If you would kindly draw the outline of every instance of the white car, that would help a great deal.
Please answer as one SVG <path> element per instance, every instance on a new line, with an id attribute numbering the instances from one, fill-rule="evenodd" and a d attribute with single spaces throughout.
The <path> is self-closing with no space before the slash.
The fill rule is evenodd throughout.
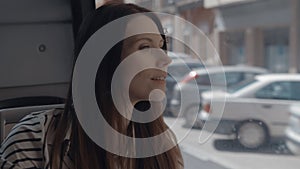
<path id="1" fill-rule="evenodd" d="M 286 136 L 286 142 L 287 146 L 291 152 L 292 152 L 296 155 L 300 155 L 300 105 L 292 105 L 290 109 L 290 115 L 289 124 L 285 132 Z"/>
<path id="2" fill-rule="evenodd" d="M 255 67 L 245 66 L 239 65 L 241 66 L 218 66 L 196 69 L 185 76 L 182 81 L 175 86 L 173 90 L 173 97 L 170 103 L 170 111 L 173 116 L 185 116 L 185 112 L 192 106 L 196 105 L 199 106 L 200 102 L 200 96 L 203 91 L 211 90 L 212 86 L 216 89 L 222 89 L 236 84 L 247 79 L 253 78 L 255 75 L 267 73 L 266 69 Z"/>
<path id="3" fill-rule="evenodd" d="M 202 109 L 197 118 L 196 123 L 200 127 L 206 127 L 203 125 L 214 124 L 217 126 L 215 131 L 223 134 L 234 135 L 241 145 L 247 148 L 257 148 L 263 145 L 269 141 L 269 138 L 283 138 L 285 134 L 285 130 L 287 126 L 289 118 L 289 108 L 291 104 L 299 103 L 300 99 L 300 74 L 270 74 L 268 75 L 257 75 L 254 80 L 249 81 L 236 86 L 226 92 L 222 91 L 214 93 L 214 98 L 212 92 L 204 92 L 202 95 Z M 220 108 L 225 104 L 223 112 L 220 112 Z M 224 98 L 225 96 L 226 102 L 224 103 Z"/>

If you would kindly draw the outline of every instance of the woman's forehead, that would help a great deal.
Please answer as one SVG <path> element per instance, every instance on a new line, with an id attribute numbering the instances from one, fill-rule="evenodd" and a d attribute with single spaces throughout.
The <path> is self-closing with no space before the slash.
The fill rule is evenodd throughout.
<path id="1" fill-rule="evenodd" d="M 129 20 L 129 21 L 127 24 L 125 32 L 125 37 L 130 37 L 136 35 L 149 33 L 150 34 L 161 34 L 157 26 L 154 21 L 150 18 L 144 15 L 138 15 Z"/>

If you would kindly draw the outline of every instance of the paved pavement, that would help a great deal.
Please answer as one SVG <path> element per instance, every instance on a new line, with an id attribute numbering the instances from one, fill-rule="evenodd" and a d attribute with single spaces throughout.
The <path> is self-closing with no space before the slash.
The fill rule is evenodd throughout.
<path id="1" fill-rule="evenodd" d="M 193 155 L 188 152 L 182 151 L 182 153 L 185 165 L 185 169 L 217 169 L 227 169 L 227 168 L 223 166 L 208 160 L 200 159 Z"/>
<path id="2" fill-rule="evenodd" d="M 256 169 L 254 168 L 263 169 L 299 169 L 300 163 L 300 156 L 294 156 L 286 147 L 283 141 L 272 141 L 271 144 L 258 150 L 247 150 L 241 147 L 234 141 L 227 138 L 222 135 L 212 134 L 208 132 L 196 129 L 188 129 L 183 126 L 184 120 L 180 118 L 175 119 L 175 118 L 166 117 L 165 120 L 168 125 L 169 125 L 176 135 L 183 154 L 186 169 Z M 200 134 L 202 139 L 200 140 L 204 143 L 199 142 L 199 138 Z M 202 138 L 210 138 L 204 142 Z"/>

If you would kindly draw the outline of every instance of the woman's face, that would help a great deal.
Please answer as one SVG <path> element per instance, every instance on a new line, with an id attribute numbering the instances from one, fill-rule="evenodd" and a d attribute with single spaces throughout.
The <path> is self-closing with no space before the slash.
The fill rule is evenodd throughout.
<path id="1" fill-rule="evenodd" d="M 130 20 L 127 25 L 125 34 L 131 36 L 124 40 L 121 59 L 123 60 L 129 57 L 133 57 L 134 59 L 128 67 L 128 70 L 137 67 L 145 67 L 145 69 L 136 73 L 133 79 L 131 80 L 129 88 L 129 95 L 130 99 L 133 104 L 143 100 L 150 100 L 149 96 L 151 92 L 156 89 L 160 92 L 159 96 L 152 95 L 151 98 L 155 99 L 160 99 L 162 100 L 161 96 L 165 94 L 166 86 L 167 66 L 171 63 L 171 59 L 167 55 L 165 51 L 162 48 L 164 44 L 164 40 L 160 34 L 161 34 L 153 20 L 146 16 L 141 15 Z M 149 33 L 136 34 L 142 30 Z"/>

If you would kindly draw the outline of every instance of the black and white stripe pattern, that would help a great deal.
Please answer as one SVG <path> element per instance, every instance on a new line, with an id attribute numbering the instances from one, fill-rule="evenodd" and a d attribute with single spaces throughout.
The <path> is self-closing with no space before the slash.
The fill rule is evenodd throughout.
<path id="1" fill-rule="evenodd" d="M 50 156 L 53 139 L 53 137 L 55 130 L 55 125 L 59 119 L 62 110 L 57 109 L 55 110 L 51 110 L 43 111 L 32 113 L 24 117 L 18 124 L 14 126 L 12 130 L 7 137 L 3 142 L 0 149 L 0 169 L 39 169 L 43 168 L 48 169 L 49 167 L 49 156 Z M 68 156 L 66 155 L 64 159 L 63 169 L 71 169 L 73 165 Z M 64 140 L 69 141 L 69 132 Z"/>

